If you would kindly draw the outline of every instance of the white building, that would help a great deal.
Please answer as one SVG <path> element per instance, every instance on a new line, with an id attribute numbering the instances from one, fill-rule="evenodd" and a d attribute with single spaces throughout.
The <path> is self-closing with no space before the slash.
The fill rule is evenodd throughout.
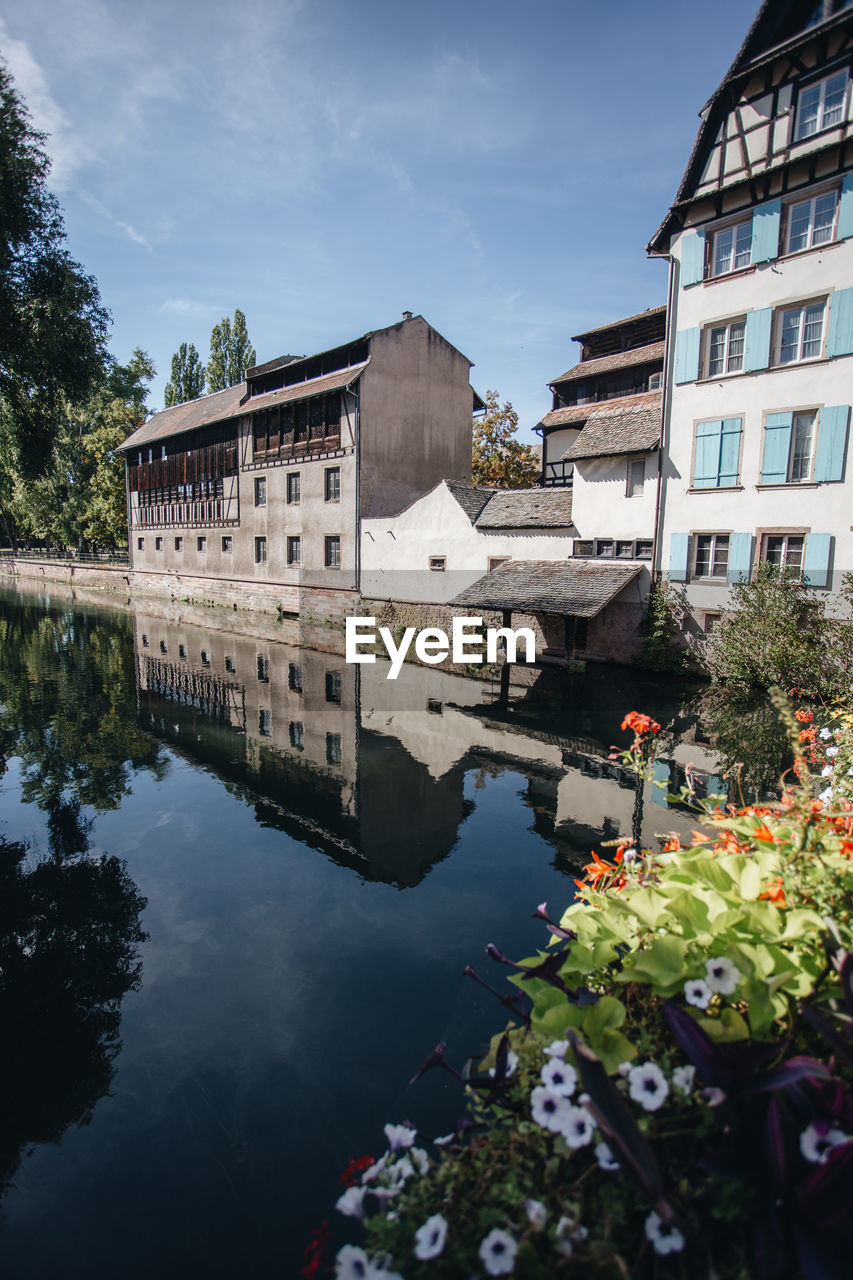
<path id="1" fill-rule="evenodd" d="M 671 259 L 661 496 L 661 531 L 655 568 L 686 584 L 696 623 L 708 632 L 727 601 L 729 584 L 748 577 L 761 560 L 794 568 L 819 592 L 838 589 L 841 574 L 850 567 L 853 484 L 847 459 L 850 407 L 853 396 L 853 191 L 853 108 L 850 79 L 853 50 L 853 8 L 831 1 L 815 6 L 766 0 L 728 74 L 703 111 L 698 137 L 674 204 L 648 248 Z"/>

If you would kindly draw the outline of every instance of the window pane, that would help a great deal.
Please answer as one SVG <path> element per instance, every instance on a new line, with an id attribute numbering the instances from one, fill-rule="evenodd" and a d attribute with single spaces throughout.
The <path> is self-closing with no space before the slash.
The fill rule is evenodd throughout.
<path id="1" fill-rule="evenodd" d="M 783 313 L 780 352 L 780 363 L 786 363 L 798 359 L 799 334 L 800 329 L 801 311 L 797 309 Z"/>
<path id="2" fill-rule="evenodd" d="M 696 546 L 696 552 L 695 571 L 697 577 L 709 577 L 713 538 L 708 535 L 702 535 L 697 537 Z"/>
<path id="3" fill-rule="evenodd" d="M 811 454 L 815 414 L 800 414 L 795 417 L 792 438 L 792 448 L 789 479 L 793 481 L 807 480 L 810 475 Z"/>
<path id="4" fill-rule="evenodd" d="M 795 139 L 799 140 L 808 137 L 817 132 L 821 93 L 821 84 L 811 87 L 803 92 L 800 97 L 798 126 Z"/>
<path id="5" fill-rule="evenodd" d="M 709 365 L 708 372 L 709 376 L 716 376 L 724 372 L 724 358 L 726 335 L 726 327 L 711 329 L 709 348 Z"/>
<path id="6" fill-rule="evenodd" d="M 809 233 L 811 206 L 811 202 L 807 201 L 791 207 L 788 249 L 793 252 L 809 247 Z"/>
<path id="7" fill-rule="evenodd" d="M 736 238 L 734 264 L 734 269 L 739 269 L 749 265 L 751 261 L 752 233 L 752 222 L 741 223 L 735 230 Z"/>
<path id="8" fill-rule="evenodd" d="M 745 324 L 741 322 L 729 326 L 729 339 L 727 372 L 742 370 Z"/>
<path id="9" fill-rule="evenodd" d="M 784 562 L 786 567 L 799 570 L 802 566 L 802 561 L 804 544 L 804 540 L 803 536 L 790 536 L 785 539 L 786 543 Z"/>
<path id="10" fill-rule="evenodd" d="M 836 192 L 831 192 L 816 199 L 814 203 L 815 208 L 814 221 L 813 244 L 823 243 L 831 239 L 837 197 Z"/>
<path id="11" fill-rule="evenodd" d="M 805 321 L 803 337 L 803 345 L 802 358 L 820 356 L 823 324 L 824 303 L 808 306 L 805 310 Z"/>
<path id="12" fill-rule="evenodd" d="M 822 127 L 827 128 L 839 122 L 841 118 L 846 86 L 846 72 L 830 78 L 823 86 L 825 91 Z"/>
<path id="13" fill-rule="evenodd" d="M 734 231 L 731 227 L 717 233 L 715 237 L 714 275 L 726 273 L 731 269 Z"/>
<path id="14" fill-rule="evenodd" d="M 713 577 L 725 577 L 727 573 L 728 563 L 729 539 L 729 535 L 718 535 L 715 540 L 713 567 Z"/>

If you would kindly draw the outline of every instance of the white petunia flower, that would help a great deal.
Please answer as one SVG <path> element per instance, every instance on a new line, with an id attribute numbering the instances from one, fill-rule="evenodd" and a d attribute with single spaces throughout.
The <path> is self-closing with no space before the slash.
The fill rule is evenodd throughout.
<path id="1" fill-rule="evenodd" d="M 834 772 L 834 767 L 830 764 L 826 764 L 821 771 L 821 777 L 825 778 L 832 777 Z"/>
<path id="2" fill-rule="evenodd" d="M 367 1187 L 350 1186 L 336 1201 L 336 1209 L 345 1216 L 350 1216 L 361 1220 L 364 1216 L 364 1199 L 368 1191 Z"/>
<path id="3" fill-rule="evenodd" d="M 632 1069 L 633 1065 L 630 1061 L 626 1061 L 618 1065 L 618 1074 L 623 1077 L 627 1077 Z"/>
<path id="4" fill-rule="evenodd" d="M 686 982 L 684 987 L 685 999 L 687 1003 L 701 1009 L 707 1008 L 713 993 L 707 982 L 701 979 L 694 979 Z"/>
<path id="5" fill-rule="evenodd" d="M 362 1175 L 361 1180 L 362 1185 L 368 1184 L 376 1180 L 380 1174 L 384 1172 L 388 1163 L 388 1153 L 385 1153 L 382 1157 L 369 1166 Z"/>
<path id="6" fill-rule="evenodd" d="M 505 1230 L 494 1228 L 484 1239 L 481 1243 L 478 1252 L 488 1274 L 494 1276 L 510 1274 L 513 1270 L 518 1246 L 513 1237 Z"/>
<path id="7" fill-rule="evenodd" d="M 558 1222 L 555 1231 L 558 1250 L 563 1256 L 568 1257 L 572 1255 L 573 1251 L 573 1246 L 571 1238 L 572 1233 L 575 1226 L 575 1220 L 564 1215 Z"/>
<path id="8" fill-rule="evenodd" d="M 690 1064 L 685 1066 L 678 1067 L 673 1071 L 672 1080 L 673 1084 L 678 1090 L 686 1095 L 690 1095 L 694 1083 L 696 1068 Z"/>
<path id="9" fill-rule="evenodd" d="M 593 1139 L 595 1132 L 595 1123 L 584 1107 L 569 1106 L 560 1130 L 570 1148 L 578 1149 L 589 1144 Z"/>
<path id="10" fill-rule="evenodd" d="M 645 1224 L 645 1233 L 647 1238 L 652 1244 L 655 1251 L 660 1255 L 666 1255 L 683 1250 L 685 1243 L 685 1239 L 681 1231 L 670 1222 L 662 1219 L 656 1211 L 652 1211 L 647 1218 Z"/>
<path id="11" fill-rule="evenodd" d="M 536 1200 L 528 1199 L 522 1203 L 530 1223 L 535 1229 L 540 1229 L 544 1226 L 547 1219 L 547 1210 L 544 1204 Z"/>
<path id="12" fill-rule="evenodd" d="M 390 1169 L 390 1187 L 395 1190 L 401 1188 L 409 1178 L 413 1176 L 415 1172 L 415 1168 L 409 1156 L 404 1156 L 392 1165 Z"/>
<path id="13" fill-rule="evenodd" d="M 505 1072 L 505 1078 L 510 1078 L 514 1073 L 518 1067 L 519 1059 L 518 1055 L 510 1049 L 507 1055 L 507 1060 Z M 496 1073 L 496 1067 L 491 1067 L 488 1073 L 490 1077 L 494 1077 Z"/>
<path id="14" fill-rule="evenodd" d="M 437 1137 L 433 1141 L 433 1145 L 440 1147 L 449 1146 L 456 1138 L 456 1132 Z"/>
<path id="15" fill-rule="evenodd" d="M 827 787 L 823 792 L 819 793 L 818 799 L 824 803 L 828 803 L 832 800 L 834 793 L 832 787 Z M 852 770 L 848 772 L 853 772 Z"/>
<path id="16" fill-rule="evenodd" d="M 416 1131 L 407 1125 L 398 1125 L 386 1124 L 383 1128 L 391 1153 L 413 1146 L 416 1138 Z"/>
<path id="17" fill-rule="evenodd" d="M 826 756 L 830 758 L 834 758 L 839 753 L 839 747 L 836 745 L 832 745 L 834 746 L 827 747 L 825 752 Z"/>
<path id="18" fill-rule="evenodd" d="M 543 1086 L 536 1086 L 531 1093 L 531 1112 L 533 1120 L 541 1126 L 554 1132 L 561 1132 L 564 1118 L 571 1108 L 567 1098 Z"/>
<path id="19" fill-rule="evenodd" d="M 552 1058 L 543 1066 L 540 1077 L 543 1084 L 554 1092 L 570 1098 L 575 1091 L 577 1083 L 577 1072 L 573 1067 L 557 1058 Z"/>
<path id="20" fill-rule="evenodd" d="M 428 1172 L 429 1166 L 429 1159 L 427 1153 L 423 1149 L 412 1147 L 409 1153 L 409 1157 L 418 1173 L 424 1175 Z"/>
<path id="21" fill-rule="evenodd" d="M 825 741 L 830 739 L 832 735 L 830 729 L 825 726 L 820 730 L 819 735 L 820 738 Z"/>
<path id="22" fill-rule="evenodd" d="M 336 1275 L 339 1280 L 371 1280 L 374 1270 L 369 1258 L 365 1251 L 359 1247 L 347 1244 L 343 1246 L 336 1256 Z"/>
<path id="23" fill-rule="evenodd" d="M 588 1238 L 589 1234 L 588 1228 L 580 1224 L 572 1234 L 572 1238 L 577 1241 L 582 1242 Z"/>
<path id="24" fill-rule="evenodd" d="M 618 1161 L 616 1160 L 610 1147 L 607 1143 L 602 1141 L 597 1144 L 594 1150 L 599 1167 L 605 1171 L 618 1171 L 621 1167 Z"/>
<path id="25" fill-rule="evenodd" d="M 570 1043 L 566 1040 L 558 1040 L 553 1042 L 545 1048 L 544 1052 L 546 1056 L 564 1059 Z"/>
<path id="26" fill-rule="evenodd" d="M 712 1086 L 706 1088 L 701 1091 L 701 1095 L 708 1103 L 712 1107 L 720 1105 L 726 1101 L 726 1094 L 721 1088 Z"/>
<path id="27" fill-rule="evenodd" d="M 706 976 L 707 984 L 713 992 L 725 995 L 732 995 L 741 979 L 740 971 L 736 967 L 727 957 L 718 957 L 706 961 Z"/>
<path id="28" fill-rule="evenodd" d="M 434 1214 L 416 1231 L 414 1254 L 420 1260 L 428 1260 L 439 1256 L 443 1251 L 447 1235 L 448 1227 L 447 1222 L 441 1214 Z"/>
<path id="29" fill-rule="evenodd" d="M 803 1155 L 809 1162 L 822 1164 L 826 1162 L 832 1149 L 850 1141 L 850 1137 L 837 1128 L 830 1128 L 821 1134 L 815 1125 L 811 1124 L 800 1135 L 800 1148 Z"/>
<path id="30" fill-rule="evenodd" d="M 661 1069 L 652 1061 L 632 1068 L 629 1074 L 629 1092 L 632 1099 L 637 1102 L 647 1111 L 657 1111 L 669 1094 L 669 1086 Z"/>

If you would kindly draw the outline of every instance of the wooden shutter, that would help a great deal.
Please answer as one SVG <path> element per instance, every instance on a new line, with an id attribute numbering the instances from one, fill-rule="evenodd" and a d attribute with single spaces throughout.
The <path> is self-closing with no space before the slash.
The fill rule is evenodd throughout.
<path id="1" fill-rule="evenodd" d="M 681 286 L 686 287 L 700 282 L 704 277 L 705 255 L 705 235 L 704 230 L 692 230 L 684 233 L 681 239 Z"/>
<path id="2" fill-rule="evenodd" d="M 832 536 L 826 533 L 809 533 L 806 540 L 803 569 L 804 579 L 809 586 L 825 588 L 830 585 L 829 565 L 832 546 Z"/>
<path id="3" fill-rule="evenodd" d="M 850 405 L 826 406 L 820 410 L 814 476 L 814 480 L 825 482 L 843 480 L 844 475 L 850 413 Z"/>
<path id="4" fill-rule="evenodd" d="M 669 577 L 672 581 L 684 582 L 687 580 L 689 548 L 689 535 L 685 533 L 671 533 L 670 552 Z"/>
<path id="5" fill-rule="evenodd" d="M 829 299 L 830 313 L 826 353 L 829 357 L 853 353 L 853 289 L 835 290 Z"/>
<path id="6" fill-rule="evenodd" d="M 853 235 L 853 175 L 847 174 L 843 180 L 841 189 L 836 231 L 836 239 L 839 240 L 847 238 Z"/>
<path id="7" fill-rule="evenodd" d="M 746 317 L 744 356 L 744 371 L 754 371 L 767 368 L 770 360 L 770 343 L 772 324 L 772 308 L 765 308 L 760 310 L 749 312 Z"/>
<path id="8" fill-rule="evenodd" d="M 766 415 L 764 445 L 761 478 L 761 484 L 782 484 L 787 482 L 793 415 L 791 412 Z"/>
<path id="9" fill-rule="evenodd" d="M 741 429 L 742 424 L 740 418 L 723 419 L 720 446 L 720 455 L 718 481 L 720 487 L 733 486 L 738 483 L 739 473 Z"/>
<path id="10" fill-rule="evenodd" d="M 779 239 L 781 215 L 781 200 L 776 199 L 755 207 L 753 213 L 751 262 L 755 264 L 775 259 L 779 253 Z"/>
<path id="11" fill-rule="evenodd" d="M 746 533 L 732 533 L 730 537 L 728 571 L 728 580 L 731 584 L 749 580 L 751 572 L 753 553 L 753 535 Z"/>
<path id="12" fill-rule="evenodd" d="M 721 420 L 700 422 L 696 428 L 696 443 L 693 482 L 693 487 L 700 489 L 718 487 L 719 479 L 721 439 L 723 424 Z"/>
<path id="13" fill-rule="evenodd" d="M 701 335 L 701 329 L 697 327 L 685 330 L 681 330 L 676 333 L 674 380 L 676 384 L 680 384 L 697 380 L 699 370 L 699 355 Z"/>

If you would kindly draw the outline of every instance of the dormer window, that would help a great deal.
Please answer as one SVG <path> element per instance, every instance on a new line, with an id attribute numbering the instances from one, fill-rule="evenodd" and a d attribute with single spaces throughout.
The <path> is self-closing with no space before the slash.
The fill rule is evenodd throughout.
<path id="1" fill-rule="evenodd" d="M 715 232 L 713 240 L 710 275 L 714 277 L 745 268 L 751 264 L 752 236 L 752 218 Z"/>
<path id="2" fill-rule="evenodd" d="M 840 123 L 844 116 L 848 76 L 846 69 L 801 90 L 799 98 L 794 139 L 799 142 Z"/>
<path id="3" fill-rule="evenodd" d="M 792 253 L 811 248 L 834 239 L 834 228 L 836 208 L 838 203 L 838 193 L 836 189 L 806 200 L 789 205 L 786 252 Z"/>

